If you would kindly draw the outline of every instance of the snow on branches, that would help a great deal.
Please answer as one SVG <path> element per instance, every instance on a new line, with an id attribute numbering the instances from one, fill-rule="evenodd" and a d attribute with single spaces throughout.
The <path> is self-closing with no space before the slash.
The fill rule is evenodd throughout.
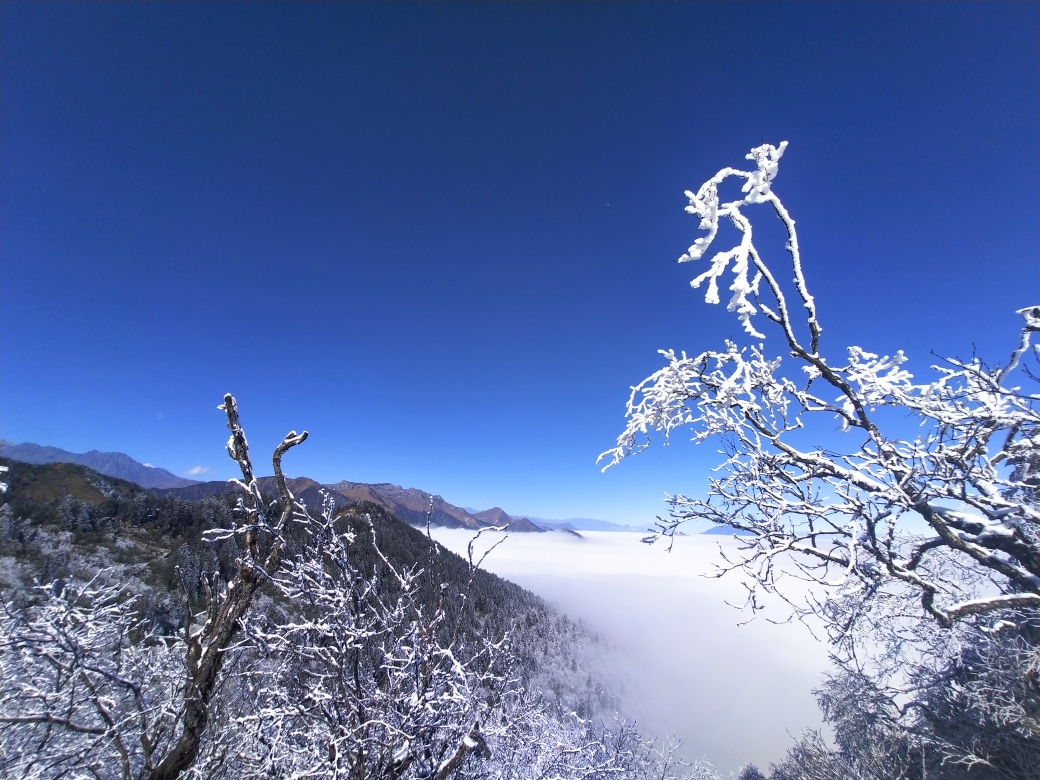
<path id="1" fill-rule="evenodd" d="M 294 606 L 253 620 L 246 631 L 270 664 L 268 683 L 258 692 L 256 709 L 241 718 L 245 731 L 267 734 L 249 760 L 250 776 L 339 777 L 420 777 L 442 780 L 454 774 L 471 755 L 490 760 L 485 727 L 507 682 L 507 637 L 468 648 L 455 641 L 444 641 L 447 617 L 443 603 L 431 607 L 421 599 L 422 569 L 399 570 L 380 550 L 371 517 L 351 515 L 367 530 L 383 571 L 366 573 L 351 559 L 358 542 L 345 517 L 337 516 L 329 499 L 321 516 L 306 518 L 307 542 L 272 580 L 280 602 Z M 389 580 L 388 587 L 380 587 L 380 579 Z"/>
<path id="2" fill-rule="evenodd" d="M 771 321 L 780 322 L 780 315 L 787 316 L 784 306 L 777 312 L 765 307 L 758 299 L 760 283 L 764 280 L 775 293 L 780 292 L 775 279 L 763 263 L 753 243 L 752 225 L 741 211 L 742 206 L 763 203 L 771 204 L 788 229 L 788 250 L 791 254 L 797 290 L 808 313 L 814 352 L 819 334 L 814 303 L 806 288 L 801 266 L 801 258 L 793 221 L 770 187 L 778 172 L 779 161 L 787 147 L 786 140 L 777 147 L 766 144 L 751 150 L 746 159 L 756 161 L 757 170 L 746 172 L 731 168 L 724 168 L 702 185 L 696 194 L 689 191 L 685 192 L 690 202 L 686 209 L 687 213 L 700 217 L 700 228 L 710 232 L 697 240 L 677 262 L 686 262 L 700 259 L 716 238 L 720 216 L 728 218 L 741 234 L 740 243 L 732 249 L 718 253 L 710 260 L 711 266 L 690 283 L 696 289 L 705 281 L 709 281 L 705 301 L 711 304 L 719 303 L 718 282 L 732 260 L 733 284 L 728 288 L 734 293 L 726 309 L 736 313 L 745 330 L 755 338 L 766 338 L 751 324 L 751 316 L 761 310 Z M 746 179 L 741 191 L 747 194 L 742 199 L 719 204 L 718 186 L 730 176 Z M 755 268 L 755 275 L 749 283 L 748 277 L 751 262 Z M 759 308 L 749 300 L 749 296 L 755 298 Z"/>
<path id="3" fill-rule="evenodd" d="M 0 606 L 0 776 L 42 778 L 63 776 L 73 767 L 83 776 L 133 778 L 150 771 L 172 744 L 178 719 L 176 701 L 183 675 L 183 643 L 179 637 L 162 636 L 149 629 L 136 613 L 136 600 L 121 593 L 120 584 L 101 577 L 82 585 L 56 583 L 35 589 L 34 602 L 21 610 L 10 604 Z"/>
<path id="4" fill-rule="evenodd" d="M 764 145 L 750 151 L 756 170 L 723 169 L 692 194 L 687 209 L 709 233 L 696 240 L 679 262 L 700 260 L 717 237 L 719 218 L 727 217 L 741 234 L 738 246 L 715 254 L 692 285 L 708 284 L 705 302 L 719 303 L 718 283 L 728 268 L 734 274 L 728 307 L 751 337 L 765 339 L 750 319 L 759 312 L 780 332 L 791 358 L 768 357 L 762 344 L 741 348 L 728 340 L 723 351 L 706 351 L 694 357 L 662 350 L 667 365 L 633 388 L 627 406 L 627 425 L 614 447 L 599 456 L 607 469 L 648 446 L 652 431 L 669 437 L 676 428 L 691 428 L 694 442 L 719 437 L 726 457 L 703 498 L 673 496 L 670 520 L 661 521 L 654 537 L 672 534 L 687 520 L 706 519 L 750 533 L 742 539 L 742 557 L 725 563 L 721 570 L 742 569 L 751 588 L 786 595 L 778 580 L 790 573 L 868 600 L 890 586 L 915 594 L 921 609 L 946 628 L 964 617 L 1011 609 L 1040 609 L 1040 510 L 1037 503 L 1040 468 L 1040 396 L 1036 391 L 1036 376 L 1024 364 L 1040 355 L 1031 339 L 1040 329 L 1040 306 L 1018 311 L 1024 322 L 1019 342 L 1006 366 L 988 367 L 979 358 L 943 360 L 931 382 L 915 382 L 902 352 L 883 357 L 852 345 L 840 361 L 830 361 L 819 352 L 821 328 L 804 277 L 795 223 L 772 188 L 786 144 Z M 756 247 L 745 207 L 769 203 L 787 232 L 785 247 L 796 298 L 805 312 L 804 324 L 796 322 L 779 278 Z M 836 418 L 849 443 L 840 452 L 805 446 L 799 432 L 819 421 L 832 428 Z M 916 418 L 920 432 L 914 439 L 888 431 L 886 407 Z M 718 186 L 731 177 L 744 180 L 742 199 L 720 204 Z M 839 634 L 849 628 L 849 614 L 830 624 Z M 827 614 L 813 602 L 804 611 Z M 792 562 L 782 572 L 780 558 Z"/>
<path id="5" fill-rule="evenodd" d="M 265 780 L 272 777 L 392 780 L 448 780 L 452 777 L 604 780 L 627 777 L 715 777 L 710 767 L 679 762 L 673 745 L 659 751 L 627 721 L 606 725 L 583 719 L 524 687 L 517 669 L 532 660 L 515 655 L 509 624 L 484 622 L 470 598 L 481 561 L 469 548 L 468 581 L 457 594 L 441 549 L 429 538 L 428 561 L 406 566 L 383 553 L 372 517 L 356 507 L 338 508 L 328 495 L 321 514 L 314 514 L 289 491 L 280 466 L 283 454 L 307 437 L 290 431 L 273 453 L 277 497 L 260 493 L 234 397 L 227 395 L 222 406 L 231 434 L 227 450 L 242 470 L 235 522 L 203 532 L 203 538 L 238 553 L 226 583 L 215 573 L 176 571 L 184 587 L 185 620 L 175 634 L 149 621 L 146 611 L 118 577 L 102 571 L 90 582 L 61 582 L 4 595 L 0 602 L 0 776 L 36 780 L 64 777 L 103 780 Z"/>

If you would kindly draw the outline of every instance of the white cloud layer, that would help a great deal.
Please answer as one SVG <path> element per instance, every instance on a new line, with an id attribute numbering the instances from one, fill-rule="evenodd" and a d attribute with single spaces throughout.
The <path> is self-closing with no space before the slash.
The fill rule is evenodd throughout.
<path id="1" fill-rule="evenodd" d="M 185 474 L 189 476 L 199 476 L 213 472 L 209 467 L 198 465 L 200 466 L 195 466 L 187 470 Z"/>
<path id="2" fill-rule="evenodd" d="M 733 539 L 698 535 L 677 539 L 673 552 L 641 544 L 635 533 L 582 532 L 582 539 L 563 532 L 514 535 L 490 554 L 483 567 L 540 595 L 572 617 L 582 619 L 615 647 L 616 682 L 626 714 L 636 717 L 648 734 L 676 733 L 685 741 L 687 757 L 707 759 L 726 774 L 750 760 L 763 769 L 782 757 L 794 734 L 821 723 L 812 692 L 827 664 L 826 650 L 801 623 L 775 625 L 761 617 L 741 626 L 751 616 L 724 603 L 742 603 L 744 591 L 734 574 L 720 580 L 702 577 L 718 559 L 719 544 L 732 548 Z M 444 545 L 464 556 L 471 531 L 435 528 L 434 535 Z M 767 609 L 765 615 L 781 620 L 786 614 L 779 603 Z M 484 533 L 478 543 L 483 551 L 501 536 Z"/>

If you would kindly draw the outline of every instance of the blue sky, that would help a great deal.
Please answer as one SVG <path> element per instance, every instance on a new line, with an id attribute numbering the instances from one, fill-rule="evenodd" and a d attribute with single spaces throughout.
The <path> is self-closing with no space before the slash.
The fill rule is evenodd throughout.
<path id="1" fill-rule="evenodd" d="M 659 348 L 702 351 L 739 332 L 731 318 L 686 285 L 698 269 L 673 262 L 699 234 L 682 195 L 762 142 L 790 141 L 775 188 L 798 222 L 809 283 L 819 302 L 825 352 L 840 357 L 850 342 L 881 353 L 903 348 L 923 376 L 934 352 L 1003 359 L 1015 336 L 1014 309 L 1040 301 L 1040 64 L 1037 3 L 230 4 L 14 3 L 0 8 L 0 436 L 72 449 L 118 450 L 181 474 L 201 465 L 212 479 L 232 476 L 218 404 L 227 390 L 238 397 L 256 460 L 262 461 L 289 428 L 310 430 L 313 439 L 286 458 L 289 471 L 323 480 L 387 481 L 437 492 L 453 503 L 549 517 L 588 516 L 641 525 L 663 510 L 661 491 L 698 492 L 717 457 L 710 446 L 656 448 L 602 475 L 594 460 L 620 433 L 628 387 L 660 366 Z"/>

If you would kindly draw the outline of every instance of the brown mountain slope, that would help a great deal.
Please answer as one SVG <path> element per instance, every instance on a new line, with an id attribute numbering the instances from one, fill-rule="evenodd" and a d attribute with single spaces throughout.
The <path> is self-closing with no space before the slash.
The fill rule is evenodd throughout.
<path id="1" fill-rule="evenodd" d="M 287 479 L 286 484 L 296 497 L 309 507 L 320 508 L 323 500 L 322 491 L 330 492 L 339 497 L 335 503 L 368 501 L 382 507 L 410 525 L 425 527 L 429 511 L 429 521 L 432 526 L 477 530 L 484 527 L 505 525 L 511 532 L 540 532 L 544 530 L 526 518 L 513 518 L 498 507 L 475 514 L 447 502 L 441 497 L 413 488 L 405 488 L 387 483 L 368 484 L 345 481 L 324 485 L 305 477 Z M 179 488 L 153 489 L 154 494 L 171 495 L 188 500 L 197 500 L 230 492 L 237 489 L 231 482 L 212 481 Z M 258 480 L 262 493 L 272 495 L 277 491 L 273 477 L 263 477 Z"/>
<path id="2" fill-rule="evenodd" d="M 526 518 L 514 519 L 497 507 L 475 515 L 446 501 L 440 496 L 431 494 L 414 488 L 405 488 L 388 483 L 369 484 L 344 481 L 325 486 L 305 476 L 286 480 L 289 489 L 311 507 L 321 507 L 321 488 L 334 491 L 349 501 L 369 501 L 390 511 L 401 519 L 415 526 L 426 526 L 428 512 L 431 525 L 443 527 L 477 529 L 490 525 L 506 525 L 511 531 L 532 532 L 544 530 Z M 149 489 L 158 495 L 169 494 L 185 500 L 198 500 L 231 492 L 235 487 L 224 481 L 200 482 L 175 476 L 168 471 L 139 463 L 123 453 L 91 452 L 80 454 L 29 443 L 16 445 L 0 440 L 0 455 L 25 462 L 39 464 L 59 462 L 83 465 L 107 476 L 125 480 Z M 261 492 L 273 494 L 277 491 L 272 476 L 259 479 Z"/>
<path id="3" fill-rule="evenodd" d="M 430 512 L 430 523 L 436 526 L 477 529 L 483 526 L 475 517 L 465 510 L 446 502 L 442 497 L 413 488 L 405 488 L 387 483 L 370 484 L 342 481 L 325 487 L 339 493 L 352 500 L 369 500 L 384 507 L 403 520 L 413 525 L 425 526 L 427 521 L 427 513 Z"/>

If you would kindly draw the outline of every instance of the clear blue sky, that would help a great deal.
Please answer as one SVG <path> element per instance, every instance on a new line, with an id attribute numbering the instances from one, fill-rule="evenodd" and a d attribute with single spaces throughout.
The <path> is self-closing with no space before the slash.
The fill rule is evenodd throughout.
<path id="1" fill-rule="evenodd" d="M 662 490 L 698 492 L 715 457 L 710 447 L 659 447 L 601 476 L 594 460 L 621 431 L 628 387 L 659 367 L 659 347 L 701 351 L 738 332 L 730 317 L 686 286 L 698 269 L 673 263 L 699 233 L 682 194 L 762 142 L 790 141 L 775 188 L 799 223 L 809 283 L 819 302 L 826 351 L 840 358 L 848 342 L 885 353 L 903 347 L 923 374 L 931 351 L 1003 359 L 1015 335 L 1014 309 L 1040 300 L 1040 92 L 1037 3 L 409 4 L 28 3 L 7 1 L 0 15 L 0 436 L 75 450 L 118 450 L 181 474 L 202 465 L 213 479 L 232 476 L 218 404 L 224 391 L 237 394 L 255 457 L 262 461 L 289 428 L 310 430 L 313 439 L 287 457 L 289 471 L 323 480 L 387 481 L 437 492 L 456 504 L 556 517 L 587 516 L 641 524 L 663 510 Z"/>

